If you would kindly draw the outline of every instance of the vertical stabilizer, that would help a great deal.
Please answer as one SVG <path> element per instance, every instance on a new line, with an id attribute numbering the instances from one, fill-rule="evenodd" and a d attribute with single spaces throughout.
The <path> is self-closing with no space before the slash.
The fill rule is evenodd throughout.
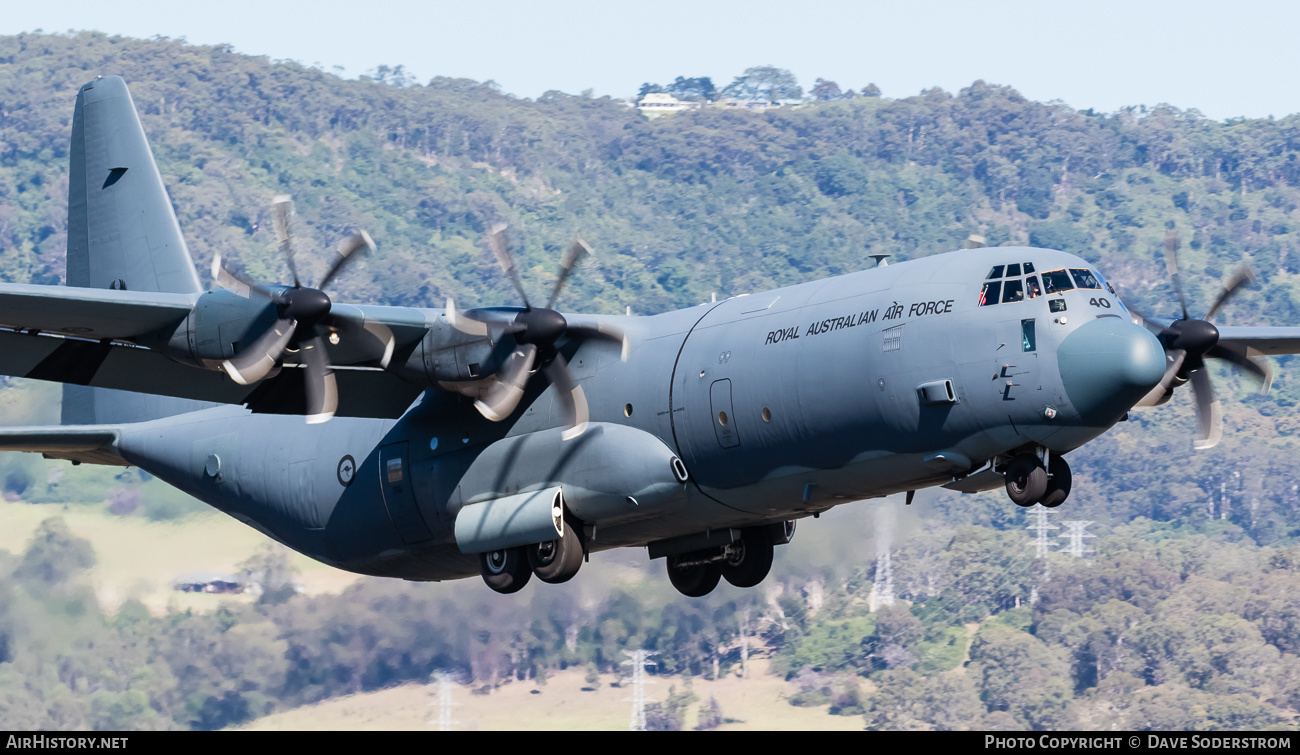
<path id="1" fill-rule="evenodd" d="M 68 211 L 67 286 L 173 293 L 190 293 L 203 291 L 128 89 L 120 76 L 101 77 L 83 86 L 77 95 L 71 136 Z M 63 389 L 62 423 L 66 425 L 110 424 L 148 420 L 212 406 L 202 402 L 67 384 Z"/>
<path id="2" fill-rule="evenodd" d="M 136 291 L 192 293 L 202 289 L 128 89 L 120 76 L 98 78 L 80 88 L 75 106 L 70 153 L 68 220 L 67 285 L 96 288 L 124 288 Z"/>

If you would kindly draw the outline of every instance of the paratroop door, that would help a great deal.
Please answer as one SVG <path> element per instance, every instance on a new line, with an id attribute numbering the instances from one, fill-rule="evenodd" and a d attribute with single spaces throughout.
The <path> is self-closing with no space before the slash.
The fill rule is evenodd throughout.
<path id="1" fill-rule="evenodd" d="M 417 508 L 411 479 L 408 442 L 399 442 L 382 447 L 379 454 L 381 487 L 384 501 L 391 518 L 403 541 L 407 543 L 416 543 L 431 539 L 432 535 Z"/>

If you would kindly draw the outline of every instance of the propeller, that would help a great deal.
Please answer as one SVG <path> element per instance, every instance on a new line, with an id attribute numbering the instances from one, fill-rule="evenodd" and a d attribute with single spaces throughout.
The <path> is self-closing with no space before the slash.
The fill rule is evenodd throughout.
<path id="1" fill-rule="evenodd" d="M 540 370 L 556 389 L 568 426 L 562 437 L 567 440 L 583 433 L 589 420 L 589 411 L 582 388 L 573 381 L 564 358 L 554 346 L 562 338 L 603 341 L 620 345 L 622 359 L 627 360 L 629 344 L 626 334 L 620 329 L 607 323 L 596 325 L 573 324 L 553 308 L 565 284 L 580 261 L 594 251 L 580 234 L 562 255 L 559 274 L 544 308 L 531 305 L 505 238 L 506 225 L 500 224 L 491 229 L 487 238 L 490 249 L 523 302 L 523 309 L 458 311 L 452 298 L 447 300 L 446 316 L 450 325 L 461 332 L 480 337 L 492 334 L 498 337 L 510 335 L 515 345 L 474 405 L 490 421 L 502 421 L 515 411 L 532 376 Z"/>
<path id="2" fill-rule="evenodd" d="M 295 353 L 304 370 L 307 423 L 322 423 L 333 417 L 338 407 L 337 383 L 329 362 L 325 342 L 338 343 L 340 339 L 367 336 L 366 348 L 385 368 L 392 353 L 394 340 L 390 329 L 379 323 L 372 323 L 332 310 L 332 301 L 323 290 L 361 251 L 374 251 L 374 242 L 363 229 L 341 242 L 327 271 L 315 287 L 303 286 L 296 267 L 292 226 L 294 207 L 290 196 L 277 196 L 272 205 L 273 227 L 293 279 L 293 286 L 275 290 L 245 281 L 224 268 L 218 254 L 212 262 L 212 274 L 217 284 L 243 295 L 256 295 L 275 304 L 276 320 L 247 346 L 231 358 L 222 362 L 222 369 L 236 382 L 247 386 L 265 378 L 281 365 L 287 352 Z"/>
<path id="3" fill-rule="evenodd" d="M 1164 245 L 1166 266 L 1179 300 L 1182 317 L 1166 325 L 1154 321 L 1129 308 L 1143 324 L 1157 333 L 1166 353 L 1167 369 L 1160 383 L 1139 402 L 1137 406 L 1153 406 L 1167 401 L 1175 387 L 1190 382 L 1195 396 L 1198 418 L 1198 430 L 1194 446 L 1198 449 L 1207 449 L 1217 445 L 1222 436 L 1222 410 L 1206 368 L 1205 359 L 1209 358 L 1225 360 L 1256 377 L 1261 383 L 1261 392 L 1267 393 L 1274 374 L 1266 363 L 1253 359 L 1245 348 L 1220 342 L 1220 333 L 1211 320 L 1242 286 L 1255 279 L 1248 267 L 1238 269 L 1216 298 L 1203 318 L 1197 319 L 1190 316 L 1179 272 L 1177 256 L 1179 242 L 1177 231 L 1166 232 Z"/>

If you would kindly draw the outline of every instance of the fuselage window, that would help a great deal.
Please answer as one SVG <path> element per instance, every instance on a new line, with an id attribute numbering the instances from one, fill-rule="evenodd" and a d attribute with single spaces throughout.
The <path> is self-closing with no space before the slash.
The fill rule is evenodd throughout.
<path id="1" fill-rule="evenodd" d="M 1032 299 L 1037 298 L 1042 295 L 1042 291 L 1037 276 L 1030 275 L 1026 280 L 1027 298 Z"/>
<path id="2" fill-rule="evenodd" d="M 1065 270 L 1056 270 L 1042 274 L 1045 292 L 1049 294 L 1071 290 L 1075 287 L 1068 274 Z"/>
<path id="3" fill-rule="evenodd" d="M 1002 285 L 1000 281 L 992 281 L 984 284 L 983 289 L 980 295 L 979 306 L 985 306 L 999 303 L 999 299 Z"/>
<path id="4" fill-rule="evenodd" d="M 1002 300 L 1004 303 L 1017 302 L 1024 300 L 1023 284 L 1020 279 L 1006 280 L 1004 286 Z"/>
<path id="5" fill-rule="evenodd" d="M 1003 277 L 1004 265 L 999 265 L 993 267 L 988 275 L 985 279 L 995 279 Z"/>
<path id="6" fill-rule="evenodd" d="M 1101 289 L 1102 285 L 1098 281 L 1096 277 L 1087 269 L 1070 269 L 1070 270 L 1079 289 Z"/>
<path id="7" fill-rule="evenodd" d="M 1036 344 L 1035 319 L 1025 319 L 1021 321 L 1022 323 L 1022 351 L 1027 352 L 1032 352 L 1036 350 Z"/>
<path id="8" fill-rule="evenodd" d="M 1012 264 L 1007 266 L 1005 275 L 1008 277 L 1017 277 L 1021 275 L 1021 264 Z"/>

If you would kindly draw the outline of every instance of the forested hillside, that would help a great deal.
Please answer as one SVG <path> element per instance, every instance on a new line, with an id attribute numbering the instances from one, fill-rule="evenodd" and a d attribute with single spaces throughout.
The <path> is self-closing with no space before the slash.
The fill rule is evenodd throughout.
<path id="1" fill-rule="evenodd" d="M 1097 114 L 1024 99 L 1014 89 L 977 82 L 959 92 L 810 102 L 757 113 L 712 107 L 648 120 L 622 102 L 552 92 L 531 102 L 471 80 L 346 80 L 312 68 L 167 40 L 133 40 L 91 34 L 0 37 L 0 280 L 57 284 L 63 273 L 69 130 L 76 88 L 99 73 L 127 79 L 200 271 L 218 251 L 258 280 L 287 279 L 268 221 L 271 197 L 287 192 L 296 198 L 304 246 L 322 253 L 355 226 L 367 227 L 380 247 L 373 258 L 348 270 L 334 289 L 341 300 L 439 307 L 447 294 L 466 307 L 514 302 L 481 239 L 493 222 L 510 221 L 527 284 L 539 292 L 553 277 L 559 252 L 579 229 L 598 251 L 571 284 L 561 308 L 645 314 L 863 268 L 877 251 L 905 259 L 959 248 L 966 237 L 1067 249 L 1093 261 L 1146 315 L 1173 315 L 1177 303 L 1160 255 L 1166 229 L 1179 231 L 1191 308 L 1202 313 L 1234 268 L 1248 262 L 1260 278 L 1224 310 L 1219 324 L 1300 324 L 1300 118 L 1217 122 L 1163 106 Z M 1071 456 L 1075 491 L 1058 518 L 1093 521 L 1095 558 L 1034 560 L 1026 515 L 998 494 L 921 496 L 894 536 L 894 578 L 902 603 L 872 612 L 866 600 L 874 574 L 872 502 L 804 522 L 764 587 L 691 601 L 669 593 L 662 575 L 611 586 L 590 567 L 571 585 L 506 598 L 459 586 L 364 582 L 343 596 L 287 597 L 210 614 L 151 615 L 137 602 L 106 614 L 83 579 L 94 554 L 55 520 L 23 554 L 0 558 L 0 720 L 12 727 L 220 727 L 285 707 L 453 670 L 478 687 L 578 664 L 613 673 L 626 647 L 658 650 L 662 673 L 706 675 L 738 669 L 745 647 L 768 654 L 797 687 L 793 704 L 825 703 L 879 728 L 1061 727 L 1142 728 L 1294 726 L 1300 706 L 1300 500 L 1299 383 L 1283 359 L 1271 396 L 1226 373 L 1215 376 L 1226 409 L 1225 440 L 1212 451 L 1193 453 L 1189 392 L 1143 412 Z M 104 506 L 124 516 L 180 516 L 184 507 L 120 505 L 140 477 L 81 468 L 51 479 L 54 462 L 0 458 L 5 494 L 32 502 Z M 11 425 L 34 420 L 16 385 L 0 389 L 0 407 Z M 641 562 L 638 554 L 595 557 L 592 566 Z"/>

